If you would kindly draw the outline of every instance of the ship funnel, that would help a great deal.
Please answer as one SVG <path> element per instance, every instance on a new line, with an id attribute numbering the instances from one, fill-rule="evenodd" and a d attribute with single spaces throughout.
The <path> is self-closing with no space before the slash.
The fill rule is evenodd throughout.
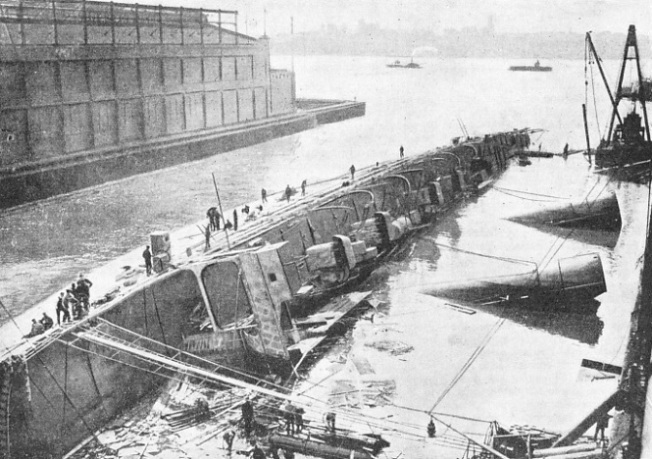
<path id="1" fill-rule="evenodd" d="M 597 252 L 552 261 L 542 268 L 537 267 L 521 273 L 486 277 L 437 284 L 423 289 L 422 293 L 431 295 L 480 303 L 529 300 L 540 306 L 553 306 L 563 308 L 565 304 L 569 306 L 592 299 L 607 291 L 601 258 Z"/>
<path id="2" fill-rule="evenodd" d="M 510 220 L 520 224 L 531 226 L 544 225 L 549 225 L 561 227 L 567 227 L 610 230 L 619 231 L 621 227 L 620 209 L 615 192 L 610 192 L 593 199 L 576 200 L 570 203 L 566 202 L 557 206 L 549 206 L 542 210 L 509 218 Z"/>
<path id="3" fill-rule="evenodd" d="M 171 241 L 169 232 L 159 231 L 150 233 L 150 238 L 151 252 L 153 256 L 153 268 L 156 273 L 161 272 L 165 270 L 171 261 Z"/>
<path id="4" fill-rule="evenodd" d="M 602 263 L 598 253 L 590 253 L 571 257 L 558 259 L 556 263 L 552 262 L 539 273 L 539 285 L 542 290 L 549 290 L 552 294 L 569 298 L 586 299 L 591 299 L 607 291 Z"/>

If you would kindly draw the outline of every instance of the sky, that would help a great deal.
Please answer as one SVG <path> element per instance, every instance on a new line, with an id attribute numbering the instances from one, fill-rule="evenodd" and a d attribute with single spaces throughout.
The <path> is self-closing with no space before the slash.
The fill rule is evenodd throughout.
<path id="1" fill-rule="evenodd" d="M 382 27 L 407 30 L 415 28 L 424 29 L 430 28 L 441 31 L 466 27 L 486 28 L 492 16 L 497 33 L 522 32 L 569 32 L 578 33 L 606 31 L 625 33 L 629 24 L 636 24 L 638 34 L 652 35 L 652 0 L 647 0 L 316 0 L 140 0 L 139 3 L 217 9 L 234 9 L 239 11 L 239 30 L 254 36 L 262 35 L 266 25 L 267 33 L 271 36 L 290 32 L 290 17 L 294 18 L 294 33 L 318 29 L 328 23 L 344 25 L 352 29 L 361 21 L 377 24 Z"/>

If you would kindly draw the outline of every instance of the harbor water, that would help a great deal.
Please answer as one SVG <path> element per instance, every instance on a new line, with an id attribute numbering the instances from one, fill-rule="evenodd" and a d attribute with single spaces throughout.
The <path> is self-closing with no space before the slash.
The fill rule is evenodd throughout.
<path id="1" fill-rule="evenodd" d="M 346 380 L 347 362 L 352 355 L 368 363 L 379 380 L 395 382 L 384 403 L 360 405 L 365 412 L 414 431 L 415 436 L 396 436 L 391 450 L 404 451 L 407 457 L 428 457 L 432 448 L 437 448 L 438 457 L 460 457 L 459 444 L 445 439 L 456 435 L 439 425 L 436 439 L 423 441 L 429 411 L 509 424 L 530 425 L 563 433 L 614 391 L 617 379 L 580 369 L 583 357 L 619 366 L 626 344 L 630 312 L 636 294 L 639 263 L 644 239 L 646 191 L 636 185 L 618 185 L 594 176 L 582 154 L 567 158 L 535 159 L 526 168 L 513 164 L 492 189 L 478 198 L 470 198 L 411 243 L 408 254 L 379 269 L 364 286 L 373 289 L 378 309 L 368 314 L 313 368 L 309 381 L 327 380 L 309 390 L 316 396 L 326 396 Z M 535 150 L 560 152 L 566 142 L 573 149 L 585 148 L 581 104 L 585 102 L 583 61 L 552 61 L 553 73 L 508 72 L 514 61 L 424 59 L 420 70 L 386 68 L 389 58 L 330 57 L 275 57 L 273 67 L 296 67 L 298 97 L 365 100 L 368 115 L 224 154 L 4 211 L 0 215 L 0 298 L 15 315 L 59 289 L 74 278 L 148 241 L 149 232 L 176 228 L 199 220 L 216 201 L 211 172 L 215 175 L 225 209 L 259 198 L 261 186 L 274 193 L 307 180 L 308 184 L 345 173 L 352 163 L 357 168 L 398 157 L 401 144 L 407 156 L 448 144 L 465 129 L 471 135 L 527 127 L 546 130 L 533 136 Z M 527 311 L 498 304 L 476 305 L 474 314 L 464 314 L 444 300 L 423 294 L 427 285 L 513 270 L 501 257 L 541 263 L 588 252 L 600 253 L 609 291 L 598 298 L 597 313 L 588 315 Z M 588 196 L 589 200 L 611 191 L 618 193 L 623 219 L 622 233 L 581 229 L 533 228 L 510 222 L 507 218 Z M 440 418 L 481 441 L 487 423 L 444 417 Z M 597 100 L 591 123 L 594 146 L 608 114 L 608 100 Z M 401 346 L 405 353 L 374 346 L 379 340 Z M 614 76 L 618 63 L 606 62 L 608 74 Z M 2 311 L 0 322 L 9 320 Z"/>

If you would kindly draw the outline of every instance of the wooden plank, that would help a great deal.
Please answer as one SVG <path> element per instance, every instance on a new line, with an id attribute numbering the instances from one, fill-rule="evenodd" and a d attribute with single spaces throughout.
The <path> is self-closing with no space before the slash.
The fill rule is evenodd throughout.
<path id="1" fill-rule="evenodd" d="M 581 365 L 582 367 L 596 370 L 617 375 L 621 375 L 622 371 L 622 367 L 588 359 L 582 359 Z"/>

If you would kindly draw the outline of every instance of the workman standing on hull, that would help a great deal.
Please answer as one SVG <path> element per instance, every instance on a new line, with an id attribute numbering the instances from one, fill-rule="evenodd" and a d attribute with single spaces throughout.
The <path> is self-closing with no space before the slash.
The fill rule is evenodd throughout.
<path id="1" fill-rule="evenodd" d="M 142 255 L 143 258 L 145 262 L 145 264 L 147 276 L 150 276 L 152 271 L 152 255 L 150 251 L 150 246 L 148 245 L 144 251 Z"/>
<path id="2" fill-rule="evenodd" d="M 83 305 L 83 306 L 87 312 L 90 305 L 90 288 L 93 284 L 90 280 L 84 277 L 83 273 L 80 273 L 77 285 L 76 293 L 79 300 Z"/>
<path id="3" fill-rule="evenodd" d="M 64 294 L 65 293 L 61 292 L 57 300 L 56 307 L 57 324 L 60 325 L 62 320 L 65 323 L 71 321 L 69 312 L 64 303 Z"/>
<path id="4" fill-rule="evenodd" d="M 283 409 L 283 413 L 285 422 L 286 432 L 287 435 L 294 435 L 295 431 L 295 408 L 292 404 L 288 402 Z"/>
<path id="5" fill-rule="evenodd" d="M 252 459 L 266 459 L 266 455 L 262 448 L 259 447 L 255 441 L 256 440 L 252 440 L 252 449 L 248 452 L 248 457 Z"/>
<path id="6" fill-rule="evenodd" d="M 245 401 L 241 406 L 242 419 L 246 438 L 249 437 L 253 429 L 254 419 L 254 408 L 249 397 Z"/>

